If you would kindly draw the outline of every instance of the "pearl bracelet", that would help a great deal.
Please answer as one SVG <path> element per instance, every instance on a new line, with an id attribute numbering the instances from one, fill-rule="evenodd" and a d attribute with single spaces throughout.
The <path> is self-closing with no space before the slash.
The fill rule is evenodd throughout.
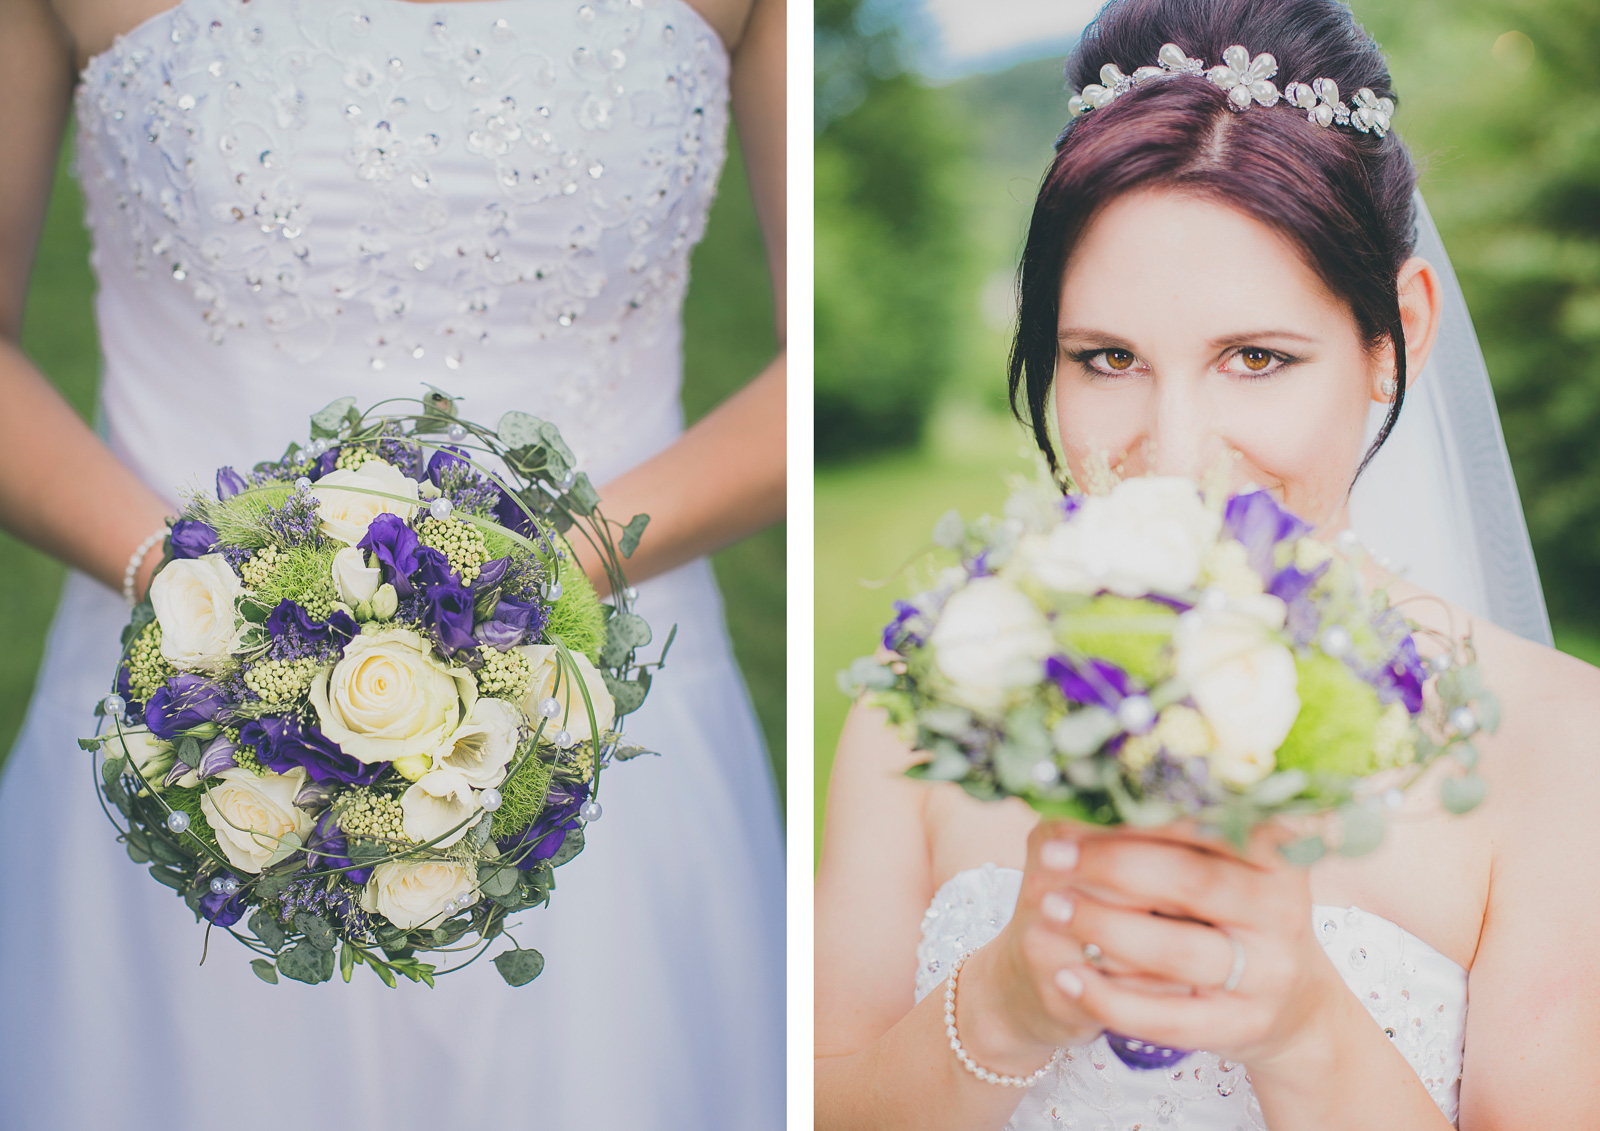
<path id="1" fill-rule="evenodd" d="M 165 525 L 151 534 L 132 553 L 124 572 L 122 591 L 126 603 L 132 609 L 136 604 L 134 593 L 135 579 L 144 559 L 148 553 L 168 535 L 168 529 Z"/>
<path id="2" fill-rule="evenodd" d="M 944 1019 L 951 1049 L 964 1067 L 980 1079 L 993 1084 L 1024 1089 L 1030 1088 L 1039 1082 L 1061 1057 L 1062 1049 L 1058 1048 L 1052 1052 L 1050 1059 L 1036 1071 L 1025 1077 L 998 1074 L 977 1064 L 966 1051 L 959 1038 L 955 1018 L 957 982 L 962 967 L 974 951 L 968 950 L 959 957 L 952 968 L 945 987 Z"/>

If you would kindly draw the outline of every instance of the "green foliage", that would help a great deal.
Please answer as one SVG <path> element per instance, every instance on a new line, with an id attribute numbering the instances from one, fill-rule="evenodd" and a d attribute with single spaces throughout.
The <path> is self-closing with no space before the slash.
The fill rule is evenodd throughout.
<path id="1" fill-rule="evenodd" d="M 1375 770 L 1372 739 L 1383 709 L 1375 691 L 1352 673 L 1343 661 L 1319 652 L 1296 658 L 1301 711 L 1277 755 L 1277 769 L 1300 769 L 1310 773 L 1365 775 Z"/>
<path id="2" fill-rule="evenodd" d="M 957 285 L 966 243 L 953 189 L 965 154 L 957 105 L 950 97 L 899 71 L 892 31 L 863 32 L 860 0 L 828 0 L 817 8 L 819 121 L 825 123 L 815 142 L 815 430 L 817 455 L 823 461 L 917 443 L 936 393 L 954 368 L 954 347 L 967 296 Z"/>
<path id="3" fill-rule="evenodd" d="M 202 495 L 196 501 L 205 521 L 216 530 L 220 539 L 226 543 L 252 547 L 264 546 L 275 539 L 263 520 L 268 512 L 282 506 L 294 492 L 291 485 L 265 485 L 247 489 L 225 501 L 219 502 L 208 495 Z"/>
<path id="4" fill-rule="evenodd" d="M 599 652 L 606 638 L 605 610 L 592 584 L 580 569 L 570 566 L 561 572 L 562 597 L 553 604 L 545 631 L 546 636 L 559 638 L 571 651 L 584 654 L 593 662 L 598 662 Z"/>
<path id="5" fill-rule="evenodd" d="M 530 949 L 512 949 L 497 956 L 492 960 L 505 981 L 512 986 L 520 986 L 532 981 L 541 973 L 544 966 L 544 959 L 540 952 Z"/>
<path id="6" fill-rule="evenodd" d="M 1177 614 L 1171 609 L 1149 601 L 1106 594 L 1092 599 L 1062 618 L 1064 641 L 1079 653 L 1106 660 L 1124 669 L 1147 686 L 1152 686 L 1169 672 L 1166 656 Z"/>
<path id="7" fill-rule="evenodd" d="M 191 832 L 212 850 L 220 853 L 220 849 L 214 832 L 203 814 L 200 803 L 202 792 L 199 788 L 190 788 L 171 786 L 162 791 L 161 797 L 172 809 L 187 813 L 190 818 L 189 830 L 181 838 L 188 848 L 195 848 L 189 837 Z"/>
<path id="8" fill-rule="evenodd" d="M 553 763 L 546 763 L 536 756 L 530 756 L 498 787 L 502 796 L 502 806 L 493 813 L 492 832 L 496 839 L 512 836 L 525 830 L 543 809 L 554 769 Z"/>
<path id="9" fill-rule="evenodd" d="M 285 599 L 292 600 L 315 615 L 324 615 L 338 596 L 331 574 L 333 560 L 340 546 L 329 544 L 319 549 L 296 547 L 282 552 L 270 574 L 255 590 L 259 602 L 269 610 Z"/>

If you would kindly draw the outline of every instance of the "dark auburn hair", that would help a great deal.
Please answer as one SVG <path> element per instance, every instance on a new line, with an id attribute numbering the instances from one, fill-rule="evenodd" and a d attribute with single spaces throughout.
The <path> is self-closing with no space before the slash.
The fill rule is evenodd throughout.
<path id="1" fill-rule="evenodd" d="M 1178 75 L 1145 82 L 1073 121 L 1062 133 L 1034 206 L 1018 278 L 1018 321 L 1008 367 L 1012 410 L 1032 431 L 1052 470 L 1059 470 L 1046 422 L 1046 401 L 1055 376 L 1060 287 L 1068 257 L 1096 212 L 1124 193 L 1149 187 L 1178 191 L 1234 208 L 1279 232 L 1297 246 L 1331 293 L 1349 305 L 1369 353 L 1387 339 L 1394 345 L 1397 391 L 1383 428 L 1357 470 L 1358 476 L 1387 437 L 1397 419 L 1406 388 L 1404 341 L 1397 294 L 1397 272 L 1415 249 L 1415 168 L 1405 144 L 1392 130 L 1383 138 L 1348 127 L 1321 127 L 1289 103 L 1230 111 L 1225 92 L 1200 76 Z M 1382 52 L 1339 0 L 1111 0 L 1088 27 L 1065 65 L 1068 82 L 1075 90 L 1098 81 L 1102 65 L 1114 62 L 1125 74 L 1154 63 L 1161 45 L 1171 41 L 1210 68 L 1233 43 L 1276 57 L 1278 88 L 1324 76 L 1335 81 L 1347 103 L 1362 86 L 1398 102 Z"/>

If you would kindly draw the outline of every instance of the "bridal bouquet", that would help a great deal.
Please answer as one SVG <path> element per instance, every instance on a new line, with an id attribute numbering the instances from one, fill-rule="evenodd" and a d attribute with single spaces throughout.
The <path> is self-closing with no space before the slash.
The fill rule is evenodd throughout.
<path id="1" fill-rule="evenodd" d="M 1098 495 L 1064 495 L 1049 482 L 1018 488 L 1001 518 L 965 523 L 953 512 L 940 521 L 934 540 L 955 558 L 921 596 L 899 603 L 882 639 L 893 660 L 862 659 L 841 677 L 846 691 L 869 690 L 929 758 L 909 772 L 921 778 L 958 783 L 978 798 L 1021 797 L 1042 814 L 1099 824 L 1159 825 L 1194 817 L 1242 846 L 1253 826 L 1275 815 L 1338 813 L 1336 847 L 1349 856 L 1372 850 L 1383 838 L 1385 808 L 1400 804 L 1399 789 L 1446 751 L 1460 765 L 1441 780 L 1442 802 L 1452 812 L 1466 812 L 1485 796 L 1471 737 L 1498 724 L 1498 707 L 1473 664 L 1470 641 L 1450 641 L 1428 662 L 1419 657 L 1412 626 L 1381 592 L 1366 593 L 1357 569 L 1361 547 L 1348 532 L 1329 545 L 1261 490 L 1227 496 L 1175 477 L 1125 479 Z M 1290 858 L 1308 864 L 1328 849 L 1323 836 L 1313 834 L 1285 847 Z M 1423 695 L 1431 671 L 1436 694 Z"/>
<path id="2" fill-rule="evenodd" d="M 622 527 L 600 516 L 596 492 L 551 424 L 518 412 L 507 413 L 493 430 L 458 418 L 451 398 L 433 392 L 410 413 L 360 411 L 345 397 L 311 417 L 311 442 L 244 474 L 222 467 L 213 493 L 195 492 L 172 527 L 147 597 L 125 629 L 114 691 L 99 704 L 100 732 L 81 744 L 101 757 L 97 785 L 130 856 L 182 896 L 196 914 L 261 954 L 252 964 L 264 981 L 322 982 L 364 963 L 392 987 L 397 975 L 430 984 L 443 969 L 418 955 L 486 949 L 516 911 L 548 902 L 556 868 L 583 848 L 585 825 L 599 817 L 598 780 L 604 765 L 642 753 L 621 744 L 618 719 L 641 705 L 659 662 L 636 662 L 635 651 L 652 640 L 620 570 L 649 519 L 641 514 Z M 614 603 L 602 603 L 575 561 L 567 536 L 586 537 L 607 567 Z M 543 956 L 515 945 L 493 959 L 507 983 L 521 986 L 541 972 Z"/>

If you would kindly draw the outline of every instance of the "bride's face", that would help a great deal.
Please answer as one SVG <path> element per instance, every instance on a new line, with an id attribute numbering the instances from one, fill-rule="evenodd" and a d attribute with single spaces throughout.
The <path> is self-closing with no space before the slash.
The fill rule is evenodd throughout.
<path id="1" fill-rule="evenodd" d="M 1363 453 L 1369 405 L 1387 400 L 1381 385 L 1394 372 L 1390 349 L 1368 353 L 1348 306 L 1328 292 L 1293 243 L 1231 207 L 1168 192 L 1142 191 L 1116 198 L 1087 228 L 1070 257 L 1061 288 L 1055 392 L 1059 430 L 1068 467 L 1079 484 L 1098 453 L 1125 477 L 1149 472 L 1200 477 L 1233 450 L 1232 488 L 1251 483 L 1268 489 L 1281 503 L 1331 532 L 1346 524 L 1345 497 Z M 1426 353 L 1408 352 L 1413 377 Z"/>

